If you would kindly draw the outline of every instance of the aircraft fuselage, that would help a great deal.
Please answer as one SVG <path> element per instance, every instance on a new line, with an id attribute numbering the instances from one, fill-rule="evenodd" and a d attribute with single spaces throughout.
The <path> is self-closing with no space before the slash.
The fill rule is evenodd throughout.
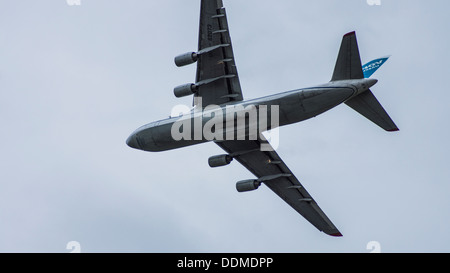
<path id="1" fill-rule="evenodd" d="M 255 99 L 196 109 L 186 114 L 150 123 L 139 128 L 131 134 L 127 140 L 128 146 L 141 150 L 154 152 L 170 150 L 210 141 L 250 139 L 255 136 L 255 132 L 266 131 L 277 127 L 299 122 L 316 116 L 327 111 L 367 90 L 378 81 L 374 79 L 359 79 L 355 80 L 346 80 L 334 81 L 318 86 L 284 92 Z M 221 129 L 219 137 L 213 138 L 207 134 L 206 128 L 211 126 L 213 117 L 217 117 L 222 116 Z M 252 119 L 249 117 L 251 112 L 258 114 L 258 118 L 264 117 L 268 122 L 262 126 L 258 123 L 253 124 L 257 127 L 252 127 Z M 243 113 L 246 122 L 240 124 L 235 118 Z M 183 136 L 180 140 L 174 137 L 174 133 Z M 276 113 L 277 122 L 273 120 Z M 217 121 L 214 126 L 219 128 Z"/>

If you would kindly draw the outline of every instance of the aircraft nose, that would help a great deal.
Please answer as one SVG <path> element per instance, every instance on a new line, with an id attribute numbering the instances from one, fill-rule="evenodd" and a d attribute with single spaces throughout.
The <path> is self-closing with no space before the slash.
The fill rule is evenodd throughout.
<path id="1" fill-rule="evenodd" d="M 126 143 L 129 147 L 137 149 L 141 149 L 141 148 L 137 139 L 137 136 L 135 134 L 131 134 L 133 135 L 130 135 L 126 141 Z"/>

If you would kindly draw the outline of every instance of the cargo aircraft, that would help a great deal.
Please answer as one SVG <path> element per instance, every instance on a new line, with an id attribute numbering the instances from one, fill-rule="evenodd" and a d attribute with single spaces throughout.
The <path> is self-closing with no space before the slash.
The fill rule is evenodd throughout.
<path id="1" fill-rule="evenodd" d="M 237 182 L 236 187 L 239 192 L 255 190 L 263 183 L 319 230 L 331 236 L 343 236 L 330 220 L 276 152 L 261 131 L 272 130 L 282 126 L 299 122 L 316 116 L 344 103 L 352 108 L 383 129 L 390 132 L 399 130 L 369 88 L 376 84 L 377 80 L 369 77 L 389 58 L 385 57 L 370 62 L 362 67 L 355 32 L 346 33 L 343 37 L 331 80 L 324 84 L 285 92 L 250 100 L 244 100 L 242 93 L 232 46 L 226 12 L 222 0 L 201 0 L 198 51 L 186 53 L 175 57 L 175 64 L 179 67 L 197 62 L 196 82 L 175 87 L 174 91 L 175 97 L 193 96 L 193 108 L 189 113 L 153 122 L 139 128 L 130 135 L 126 141 L 127 145 L 133 148 L 145 151 L 164 151 L 206 142 L 213 141 L 224 150 L 224 154 L 209 157 L 209 166 L 216 167 L 228 165 L 234 158 L 257 177 Z M 198 133 L 198 124 L 201 129 L 221 111 L 225 114 L 228 108 L 240 106 L 248 113 L 234 112 L 231 118 L 227 116 L 223 126 L 213 125 L 223 129 L 222 136 L 212 139 Z M 267 117 L 277 115 L 277 121 L 258 127 L 257 136 L 249 131 L 249 124 L 237 125 L 236 118 L 244 116 L 245 121 L 249 122 L 249 106 L 260 111 L 259 115 Z M 179 139 L 173 138 L 174 126 L 182 120 L 182 126 L 176 127 L 177 133 L 183 128 L 186 137 Z M 207 108 L 213 104 L 214 116 Z M 238 129 L 242 129 L 241 136 L 237 136 Z"/>

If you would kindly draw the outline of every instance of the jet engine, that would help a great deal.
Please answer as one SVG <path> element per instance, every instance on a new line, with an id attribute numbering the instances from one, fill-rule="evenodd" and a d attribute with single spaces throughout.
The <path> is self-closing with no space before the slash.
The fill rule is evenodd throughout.
<path id="1" fill-rule="evenodd" d="M 185 84 L 178 86 L 174 88 L 174 95 L 178 98 L 186 96 L 191 95 L 197 92 L 197 87 L 195 84 L 191 83 L 187 84 Z"/>
<path id="2" fill-rule="evenodd" d="M 233 159 L 230 155 L 226 154 L 222 155 L 219 155 L 213 156 L 208 159 L 208 163 L 211 168 L 223 166 L 230 164 Z"/>
<path id="3" fill-rule="evenodd" d="M 205 48 L 197 52 L 189 52 L 176 56 L 174 60 L 176 65 L 176 66 L 180 67 L 188 65 L 193 63 L 197 61 L 199 56 L 203 54 L 208 53 L 222 47 L 227 47 L 231 45 L 229 44 L 221 44 L 217 45 Z"/>
<path id="4" fill-rule="evenodd" d="M 188 65 L 193 63 L 197 61 L 198 59 L 198 54 L 194 52 L 188 52 L 175 57 L 175 63 L 177 67 L 180 67 Z"/>
<path id="5" fill-rule="evenodd" d="M 261 182 L 257 180 L 253 179 L 249 179 L 251 180 L 246 180 L 240 181 L 236 183 L 236 188 L 238 192 L 243 192 L 250 191 L 258 189 L 261 184 Z"/>

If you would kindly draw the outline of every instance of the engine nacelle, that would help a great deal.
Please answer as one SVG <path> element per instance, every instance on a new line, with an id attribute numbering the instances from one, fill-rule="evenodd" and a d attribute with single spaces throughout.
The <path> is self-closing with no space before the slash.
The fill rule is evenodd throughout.
<path id="1" fill-rule="evenodd" d="M 194 84 L 190 83 L 188 84 L 181 85 L 179 86 L 174 88 L 174 95 L 178 98 L 186 96 L 191 95 L 197 92 L 197 86 Z"/>
<path id="2" fill-rule="evenodd" d="M 193 63 L 197 61 L 198 60 L 198 56 L 197 53 L 193 52 L 188 52 L 175 57 L 174 61 L 175 61 L 176 66 L 180 67 L 188 65 Z"/>
<path id="3" fill-rule="evenodd" d="M 219 155 L 213 156 L 208 159 L 208 163 L 210 167 L 217 167 L 224 166 L 230 164 L 233 159 L 230 155 L 226 154 L 222 155 Z"/>
<path id="4" fill-rule="evenodd" d="M 236 183 L 236 188 L 238 192 L 243 192 L 255 190 L 260 186 L 261 182 L 258 182 L 260 181 L 253 179 L 249 179 L 251 180 L 246 180 L 240 181 Z"/>

